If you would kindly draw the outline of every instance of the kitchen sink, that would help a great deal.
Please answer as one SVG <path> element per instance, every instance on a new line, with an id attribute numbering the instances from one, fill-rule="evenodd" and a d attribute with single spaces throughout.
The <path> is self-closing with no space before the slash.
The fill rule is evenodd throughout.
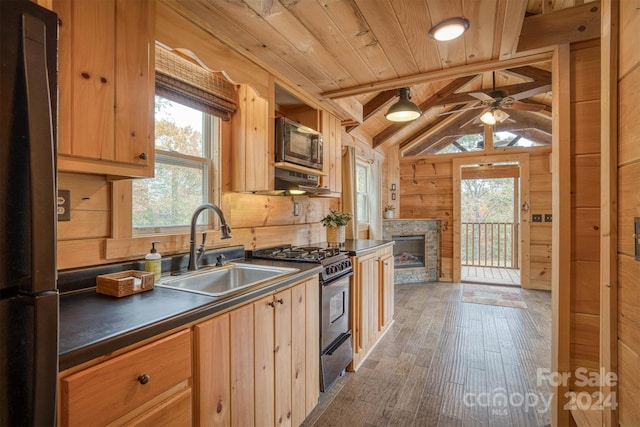
<path id="1" fill-rule="evenodd" d="M 300 270 L 296 268 L 279 267 L 247 264 L 235 263 L 231 263 L 225 266 L 202 271 L 197 271 L 173 278 L 166 279 L 157 284 L 157 286 L 182 290 L 212 296 L 220 297 L 239 292 L 244 289 L 266 282 L 274 280 Z"/>

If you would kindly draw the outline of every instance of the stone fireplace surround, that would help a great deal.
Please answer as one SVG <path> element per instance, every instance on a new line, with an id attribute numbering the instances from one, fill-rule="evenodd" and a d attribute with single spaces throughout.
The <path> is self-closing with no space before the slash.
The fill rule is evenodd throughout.
<path id="1" fill-rule="evenodd" d="M 412 283 L 426 281 L 438 281 L 439 273 L 439 240 L 440 220 L 436 219 L 385 219 L 383 222 L 383 240 L 393 240 L 393 236 L 409 236 L 424 235 L 425 246 L 424 250 L 425 266 L 413 268 L 395 268 L 394 277 L 395 284 Z M 396 254 L 394 250 L 394 259 Z"/>

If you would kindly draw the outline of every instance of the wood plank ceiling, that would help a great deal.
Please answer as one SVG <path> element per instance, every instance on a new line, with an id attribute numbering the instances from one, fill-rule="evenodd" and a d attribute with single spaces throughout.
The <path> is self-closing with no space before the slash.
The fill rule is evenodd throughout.
<path id="1" fill-rule="evenodd" d="M 494 74 L 497 88 L 507 87 L 511 94 L 543 84 L 550 79 L 548 55 L 517 51 L 525 38 L 530 49 L 540 48 L 537 36 L 525 32 L 528 18 L 556 15 L 567 8 L 572 12 L 556 20 L 567 24 L 553 24 L 564 41 L 590 37 L 599 29 L 599 2 L 586 0 L 161 0 L 194 23 L 219 38 L 237 51 L 264 66 L 279 77 L 289 80 L 312 96 L 331 106 L 348 130 L 375 146 L 393 144 L 413 147 L 411 151 L 422 152 L 430 134 L 452 122 L 460 129 L 460 115 L 470 116 L 466 107 L 477 105 L 478 101 L 462 92 L 489 91 L 492 87 L 492 69 L 503 70 Z M 384 113 L 396 98 L 397 88 L 410 85 L 412 100 L 425 113 L 413 123 L 399 125 L 385 120 Z M 449 42 L 437 42 L 428 36 L 429 28 L 443 19 L 465 16 L 471 23 L 469 30 L 460 38 Z M 548 90 L 529 101 L 544 104 L 547 111 L 533 113 L 519 111 L 517 122 L 532 126 L 549 121 L 551 98 Z M 438 115 L 449 109 L 464 110 L 457 114 Z M 579 30 L 574 21 L 582 23 Z"/>

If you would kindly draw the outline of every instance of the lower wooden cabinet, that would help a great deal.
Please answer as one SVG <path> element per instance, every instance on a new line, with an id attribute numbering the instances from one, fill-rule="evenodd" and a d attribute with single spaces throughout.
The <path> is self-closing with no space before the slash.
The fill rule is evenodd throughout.
<path id="1" fill-rule="evenodd" d="M 317 403 L 319 395 L 319 279 L 315 277 L 194 326 L 195 346 L 196 350 L 195 401 L 196 425 L 207 426 L 254 425 L 299 426 Z"/>
<path id="2" fill-rule="evenodd" d="M 379 313 L 378 315 L 379 331 L 382 331 L 389 327 L 393 320 L 394 312 L 394 260 L 392 247 L 386 247 L 380 250 L 378 258 L 379 268 Z"/>
<path id="3" fill-rule="evenodd" d="M 393 321 L 394 309 L 394 272 L 392 246 L 385 246 L 379 249 L 357 256 L 352 257 L 352 263 L 354 270 L 351 292 L 351 321 L 353 336 L 354 359 L 348 369 L 355 371 L 364 361 Z"/>
<path id="4" fill-rule="evenodd" d="M 60 399 L 59 422 L 60 426 L 98 426 L 110 424 L 116 425 L 147 426 L 158 425 L 187 426 L 192 424 L 191 378 L 192 374 L 191 331 L 186 329 L 82 370 L 68 375 L 62 372 L 60 382 Z"/>

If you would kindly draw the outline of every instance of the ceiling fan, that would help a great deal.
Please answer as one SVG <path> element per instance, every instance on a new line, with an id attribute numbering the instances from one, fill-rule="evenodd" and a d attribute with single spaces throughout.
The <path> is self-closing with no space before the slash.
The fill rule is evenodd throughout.
<path id="1" fill-rule="evenodd" d="M 521 102 L 520 100 L 543 93 L 547 92 L 551 90 L 551 85 L 545 85 L 511 95 L 507 90 L 496 90 L 495 77 L 495 70 L 492 74 L 493 83 L 491 92 L 477 92 L 469 93 L 469 95 L 481 101 L 480 105 L 474 107 L 466 108 L 445 112 L 440 114 L 449 114 L 466 110 L 485 108 L 479 116 L 479 120 L 486 124 L 492 125 L 497 122 L 501 123 L 509 118 L 509 114 L 502 110 L 509 109 L 529 111 L 542 111 L 546 106 L 542 104 Z"/>

